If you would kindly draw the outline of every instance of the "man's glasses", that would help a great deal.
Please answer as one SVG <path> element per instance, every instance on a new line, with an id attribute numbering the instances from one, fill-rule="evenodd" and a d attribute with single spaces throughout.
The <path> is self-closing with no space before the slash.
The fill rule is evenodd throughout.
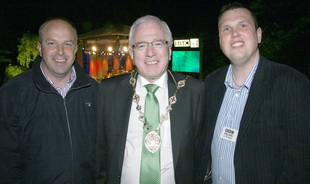
<path id="1" fill-rule="evenodd" d="M 140 51 L 144 51 L 149 45 L 150 44 L 152 45 L 154 49 L 160 49 L 165 47 L 168 43 L 167 41 L 161 40 L 154 40 L 156 41 L 148 42 L 139 42 L 133 45 L 132 44 L 132 48 Z"/>

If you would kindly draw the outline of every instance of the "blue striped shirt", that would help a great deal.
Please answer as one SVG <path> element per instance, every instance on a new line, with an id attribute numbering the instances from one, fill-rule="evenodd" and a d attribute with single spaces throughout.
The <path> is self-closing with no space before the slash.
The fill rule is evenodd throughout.
<path id="1" fill-rule="evenodd" d="M 212 163 L 211 167 L 212 171 L 212 180 L 214 184 L 235 184 L 234 158 L 234 154 L 236 143 L 237 142 L 223 138 L 224 131 L 229 133 L 234 132 L 236 138 L 237 137 L 240 123 L 248 96 L 250 88 L 258 64 L 257 60 L 254 66 L 248 76 L 243 86 L 238 89 L 235 86 L 233 79 L 232 71 L 232 67 L 230 64 L 225 80 L 226 90 L 220 111 L 218 115 L 213 137 L 211 148 L 212 158 Z"/>

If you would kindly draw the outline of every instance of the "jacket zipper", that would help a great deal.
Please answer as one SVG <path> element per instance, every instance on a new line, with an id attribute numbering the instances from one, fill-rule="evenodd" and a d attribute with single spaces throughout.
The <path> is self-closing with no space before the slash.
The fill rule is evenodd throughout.
<path id="1" fill-rule="evenodd" d="M 67 99 L 63 98 L 64 106 L 65 110 L 66 118 L 68 129 L 69 138 L 70 142 L 71 154 L 71 168 L 72 172 L 71 177 L 71 181 L 70 183 L 74 184 L 75 178 L 74 161 L 74 157 L 73 144 L 71 130 L 70 122 L 69 121 L 67 108 L 66 104 L 66 100 Z M 90 83 L 83 85 L 79 87 L 74 87 L 76 88 L 71 87 L 67 93 L 66 95 L 68 95 L 70 91 L 72 91 L 74 89 L 80 89 L 84 87 L 89 86 L 92 84 Z M 45 92 L 58 94 L 58 95 L 62 98 L 60 94 L 53 91 L 51 91 L 43 90 L 40 86 L 36 84 L 36 85 L 40 90 Z"/>
<path id="2" fill-rule="evenodd" d="M 72 139 L 71 128 L 69 119 L 68 114 L 66 103 L 66 97 L 64 98 L 63 97 L 65 110 L 67 123 L 68 128 L 69 140 L 70 140 L 71 154 L 71 168 L 72 172 L 71 177 L 71 183 L 74 184 L 75 184 L 75 176 L 74 159 L 73 143 Z M 71 92 L 74 88 L 75 90 L 80 89 L 87 86 L 92 85 L 89 83 L 87 84 L 79 87 L 75 87 L 75 88 L 72 86 L 69 90 L 66 95 L 66 96 L 70 93 L 68 92 Z"/>
<path id="3" fill-rule="evenodd" d="M 70 142 L 71 152 L 71 172 L 72 170 L 71 176 L 71 180 L 73 184 L 74 182 L 74 160 L 73 145 L 72 139 L 71 128 L 68 116 L 68 113 L 66 104 L 66 100 L 64 98 L 64 104 L 66 117 L 68 129 L 69 138 Z"/>

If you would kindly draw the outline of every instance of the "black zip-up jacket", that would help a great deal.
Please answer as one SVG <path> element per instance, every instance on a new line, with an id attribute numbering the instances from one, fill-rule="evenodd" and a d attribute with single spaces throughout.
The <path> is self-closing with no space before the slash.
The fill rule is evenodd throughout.
<path id="1" fill-rule="evenodd" d="M 46 80 L 41 71 L 40 67 L 41 57 L 37 57 L 34 62 L 32 69 L 26 71 L 5 83 L 0 89 L 0 183 L 47 184 L 51 183 L 56 184 L 82 184 L 94 183 L 95 165 L 96 111 L 96 100 L 98 84 L 95 80 L 90 77 L 78 66 L 76 61 L 74 65 L 77 77 L 74 83 L 64 99 Z"/>

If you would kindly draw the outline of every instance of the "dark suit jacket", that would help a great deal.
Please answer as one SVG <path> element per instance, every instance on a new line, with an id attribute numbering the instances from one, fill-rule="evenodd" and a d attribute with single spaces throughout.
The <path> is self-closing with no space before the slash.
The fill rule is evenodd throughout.
<path id="1" fill-rule="evenodd" d="M 116 184 L 120 183 L 123 160 L 129 119 L 132 101 L 133 92 L 132 87 L 129 83 L 130 75 L 127 74 L 103 80 L 100 85 L 98 101 L 98 128 L 97 151 L 97 163 L 98 167 L 97 178 L 97 183 L 101 183 Z M 173 158 L 176 184 L 187 184 L 194 183 L 195 179 L 195 146 L 201 127 L 202 115 L 204 103 L 203 98 L 204 87 L 203 82 L 190 77 L 186 82 L 185 87 L 181 88 L 177 95 L 177 103 L 172 105 L 173 110 L 170 113 L 172 145 Z M 176 89 L 176 84 L 168 73 L 168 86 L 169 96 L 173 95 Z M 184 78 L 184 74 L 172 73 L 177 82 Z"/>
<path id="2" fill-rule="evenodd" d="M 240 123 L 240 127 L 236 145 L 234 159 L 236 184 L 244 184 L 300 183 L 310 183 L 310 94 L 310 88 L 309 79 L 297 71 L 287 66 L 275 63 L 260 57 L 259 64 L 252 83 L 242 118 Z M 224 82 L 228 68 L 228 66 L 211 73 L 206 79 L 206 121 L 199 147 L 198 161 L 202 164 L 198 173 L 198 183 L 202 183 L 203 177 L 209 169 L 211 144 L 214 128 L 226 89 Z"/>

